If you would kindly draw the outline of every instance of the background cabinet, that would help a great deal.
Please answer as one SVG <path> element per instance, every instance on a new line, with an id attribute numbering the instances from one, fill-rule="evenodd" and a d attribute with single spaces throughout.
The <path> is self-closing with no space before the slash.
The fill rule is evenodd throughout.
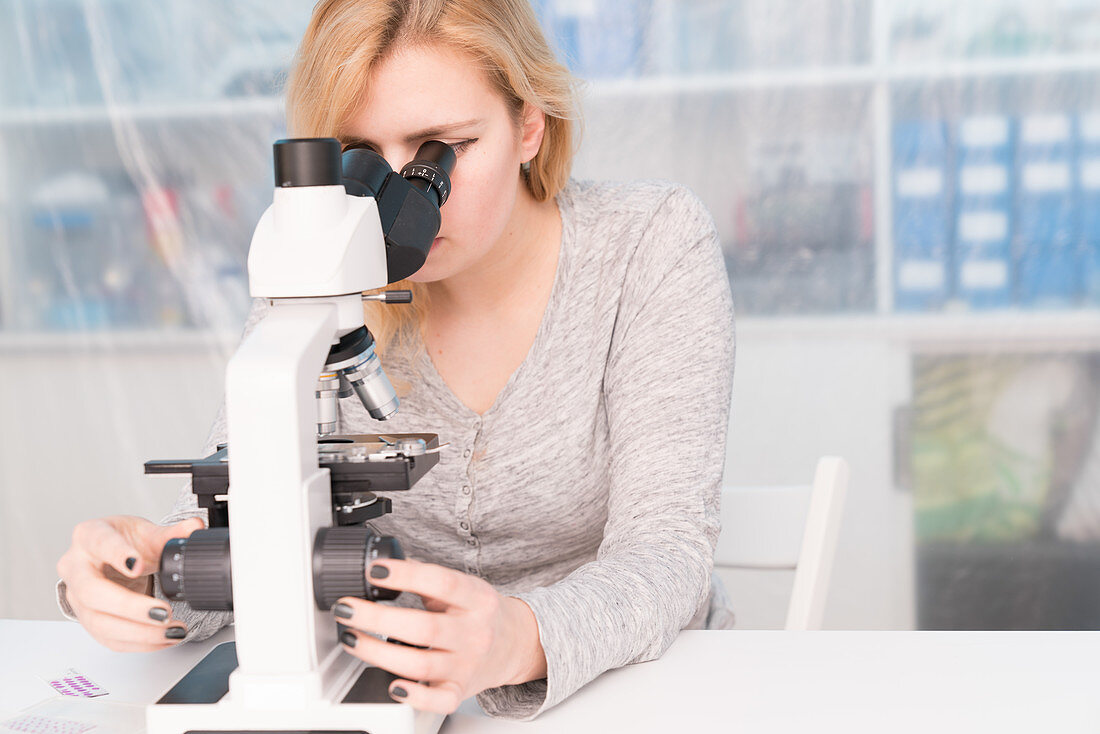
<path id="1" fill-rule="evenodd" d="M 563 59 L 585 79 L 583 144 L 574 171 L 579 178 L 668 178 L 688 184 L 711 209 L 723 243 L 738 315 L 738 361 L 725 471 L 728 484 L 804 482 L 822 453 L 840 453 L 852 463 L 852 480 L 826 625 L 837 628 L 1096 626 L 1100 616 L 1092 600 L 1052 588 L 1051 583 L 1090 584 L 1100 536 L 1100 442 L 1096 426 L 1100 341 L 1100 5 L 1096 0 L 966 2 L 881 0 L 538 0 L 533 3 Z M 309 2 L 14 1 L 0 24 L 0 448 L 0 615 L 53 618 L 52 569 L 76 521 L 109 512 L 162 516 L 179 485 L 141 476 L 143 461 L 198 452 L 218 402 L 225 361 L 234 349 L 248 304 L 243 262 L 252 228 L 271 197 L 270 142 L 284 134 L 280 80 L 312 9 Z M 746 576 L 736 580 L 735 603 L 746 626 L 775 626 L 785 591 Z"/>

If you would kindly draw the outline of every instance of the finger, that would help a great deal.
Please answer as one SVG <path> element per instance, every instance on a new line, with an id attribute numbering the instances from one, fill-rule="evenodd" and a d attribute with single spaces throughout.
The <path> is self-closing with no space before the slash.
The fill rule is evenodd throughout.
<path id="1" fill-rule="evenodd" d="M 352 629 L 348 629 L 341 633 L 340 639 L 346 651 L 364 661 L 399 676 L 415 680 L 443 680 L 448 678 L 448 673 L 453 667 L 453 654 L 447 651 L 433 650 L 423 650 L 382 641 Z"/>
<path id="2" fill-rule="evenodd" d="M 177 639 L 165 637 L 163 644 L 150 646 L 148 644 L 122 640 L 110 639 L 98 634 L 85 623 L 85 619 L 93 618 L 99 613 L 87 609 L 79 604 L 74 600 L 70 600 L 70 605 L 73 610 L 74 615 L 93 638 L 110 649 L 120 652 L 141 652 L 154 651 L 175 646 L 183 639 Z"/>
<path id="3" fill-rule="evenodd" d="M 114 649 L 125 647 L 130 651 L 139 650 L 153 650 L 178 645 L 187 630 L 182 623 L 176 623 L 166 628 L 155 628 L 97 610 L 90 610 L 86 608 L 81 623 L 96 639 Z"/>
<path id="4" fill-rule="evenodd" d="M 426 610 L 430 612 L 445 612 L 449 608 L 448 604 L 432 597 L 423 597 L 422 595 L 421 599 Z"/>
<path id="5" fill-rule="evenodd" d="M 476 609 L 483 598 L 484 591 L 483 586 L 489 586 L 482 579 L 435 564 L 409 560 L 387 559 L 383 562 L 374 561 L 367 570 L 370 584 L 390 589 L 410 592 L 467 610 Z"/>
<path id="6" fill-rule="evenodd" d="M 92 611 L 107 613 L 150 627 L 162 628 L 171 621 L 172 608 L 165 602 L 130 590 L 105 578 L 93 569 L 87 567 L 76 570 L 67 583 L 69 599 L 79 599 L 81 607 Z"/>
<path id="7" fill-rule="evenodd" d="M 141 547 L 142 554 L 138 562 L 138 567 L 143 569 L 145 573 L 154 573 L 158 571 L 162 554 L 167 543 L 174 538 L 187 538 L 195 531 L 205 528 L 205 524 L 200 517 L 195 517 L 167 526 L 151 525 L 151 532 L 145 534 L 136 544 Z"/>
<path id="8" fill-rule="evenodd" d="M 93 635 L 94 638 L 103 645 L 116 652 L 156 652 L 162 650 L 169 649 L 178 645 L 182 640 L 168 640 L 165 644 L 157 645 L 148 645 L 148 644 L 114 640 L 105 640 L 97 638 Z"/>
<path id="9" fill-rule="evenodd" d="M 180 641 L 169 641 L 170 644 L 155 646 L 140 644 L 123 642 L 103 643 L 115 652 L 156 652 L 162 650 L 171 648 L 178 645 Z"/>
<path id="10" fill-rule="evenodd" d="M 442 714 L 450 714 L 457 710 L 463 699 L 461 688 L 458 683 L 451 681 L 446 681 L 429 686 L 424 684 L 401 679 L 397 679 L 391 683 L 389 690 L 391 696 L 394 700 L 408 704 L 418 710 Z"/>
<path id="11" fill-rule="evenodd" d="M 134 543 L 127 538 L 112 524 L 103 520 L 93 520 L 81 524 L 82 534 L 80 546 L 87 557 L 93 561 L 97 568 L 103 564 L 109 565 L 126 578 L 136 578 L 142 575 L 140 564 L 141 553 Z"/>
<path id="12" fill-rule="evenodd" d="M 456 621 L 440 613 L 384 605 L 353 597 L 342 597 L 332 611 L 342 624 L 364 631 L 396 639 L 406 643 L 451 651 L 456 650 L 461 641 Z"/>
<path id="13" fill-rule="evenodd" d="M 157 526 L 157 531 L 154 536 L 158 551 L 162 549 L 164 544 L 174 538 L 185 538 L 189 536 L 194 532 L 205 528 L 205 523 L 201 517 L 192 517 L 174 524 L 166 526 Z"/>

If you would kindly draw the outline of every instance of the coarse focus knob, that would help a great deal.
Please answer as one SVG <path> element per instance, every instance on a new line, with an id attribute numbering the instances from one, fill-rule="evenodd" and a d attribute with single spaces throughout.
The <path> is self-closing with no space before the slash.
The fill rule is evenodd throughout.
<path id="1" fill-rule="evenodd" d="M 195 530 L 188 538 L 179 538 L 168 541 L 161 555 L 159 573 L 163 590 L 167 598 L 174 601 L 185 601 L 195 610 L 233 610 L 229 527 Z"/>
<path id="2" fill-rule="evenodd" d="M 375 560 L 389 558 L 404 559 L 404 554 L 397 539 L 389 536 L 378 536 L 367 526 L 333 526 L 319 529 L 315 539 L 313 554 L 314 596 L 320 609 L 327 611 L 334 605 L 337 599 L 346 596 L 369 599 L 375 601 L 396 599 L 400 592 L 371 585 L 366 576 L 367 567 Z"/>

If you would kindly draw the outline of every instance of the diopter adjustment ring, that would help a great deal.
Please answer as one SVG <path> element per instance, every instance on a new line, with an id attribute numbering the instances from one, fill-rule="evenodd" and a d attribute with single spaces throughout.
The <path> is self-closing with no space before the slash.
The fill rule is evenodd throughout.
<path id="1" fill-rule="evenodd" d="M 436 190 L 439 197 L 439 207 L 443 206 L 448 198 L 450 190 L 450 182 L 446 172 L 435 163 L 414 162 L 402 167 L 401 174 L 405 179 L 416 178 L 425 180 L 430 186 Z"/>

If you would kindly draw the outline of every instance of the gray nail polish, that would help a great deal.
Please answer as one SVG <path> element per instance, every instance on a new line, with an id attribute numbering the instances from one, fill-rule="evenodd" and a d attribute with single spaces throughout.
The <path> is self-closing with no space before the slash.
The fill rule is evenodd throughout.
<path id="1" fill-rule="evenodd" d="M 165 631 L 165 637 L 169 639 L 183 639 L 187 633 L 184 627 L 171 627 Z"/>
<path id="2" fill-rule="evenodd" d="M 333 612 L 335 616 L 340 618 L 349 619 L 353 616 L 354 610 L 348 605 L 343 603 L 339 603 L 334 606 Z"/>
<path id="3" fill-rule="evenodd" d="M 149 610 L 149 617 L 157 621 L 164 621 L 169 617 L 169 611 L 161 607 L 155 607 Z"/>
<path id="4" fill-rule="evenodd" d="M 390 571 L 385 566 L 373 565 L 370 570 L 370 575 L 372 578 L 381 579 L 388 577 Z"/>
<path id="5" fill-rule="evenodd" d="M 349 647 L 353 647 L 357 644 L 357 639 L 355 635 L 349 631 L 345 631 L 340 637 L 341 642 Z"/>
<path id="6" fill-rule="evenodd" d="M 404 698 L 408 695 L 406 690 L 399 686 L 395 686 L 391 692 L 394 697 Z"/>

